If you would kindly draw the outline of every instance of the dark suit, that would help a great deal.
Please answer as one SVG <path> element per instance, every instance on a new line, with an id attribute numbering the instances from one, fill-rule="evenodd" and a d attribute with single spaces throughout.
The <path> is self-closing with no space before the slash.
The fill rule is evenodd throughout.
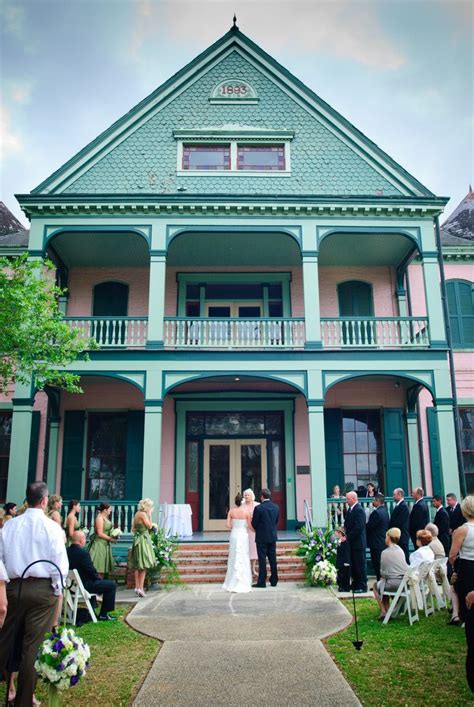
<path id="1" fill-rule="evenodd" d="M 264 500 L 260 505 L 256 506 L 253 513 L 252 522 L 256 535 L 256 543 L 259 567 L 259 572 L 257 585 L 264 587 L 266 584 L 266 558 L 268 557 L 270 568 L 270 585 L 276 586 L 278 579 L 277 564 L 276 557 L 277 525 L 279 517 L 279 509 L 277 505 L 268 500 Z"/>
<path id="2" fill-rule="evenodd" d="M 401 535 L 399 545 L 404 552 L 407 562 L 409 559 L 408 544 L 409 546 L 409 532 L 408 528 L 409 524 L 409 517 L 410 513 L 409 508 L 406 502 L 403 500 L 397 505 L 395 505 L 392 511 L 389 522 L 389 528 L 397 528 L 401 531 Z"/>
<path id="3" fill-rule="evenodd" d="M 108 612 L 115 608 L 115 603 L 116 583 L 111 580 L 104 580 L 100 578 L 94 566 L 91 558 L 89 552 L 78 544 L 72 544 L 67 550 L 70 569 L 77 570 L 85 589 L 92 594 L 100 594 L 103 598 L 99 616 L 106 616 Z"/>
<path id="4" fill-rule="evenodd" d="M 446 555 L 448 555 L 451 543 L 450 535 L 449 532 L 450 528 L 449 517 L 448 513 L 444 507 L 440 506 L 437 510 L 434 520 L 434 524 L 438 527 L 438 537 L 444 548 Z"/>
<path id="5" fill-rule="evenodd" d="M 357 502 L 348 510 L 345 520 L 345 529 L 350 548 L 351 562 L 352 588 L 367 591 L 366 557 L 365 556 L 367 544 L 366 535 L 366 515 L 361 505 Z"/>
<path id="6" fill-rule="evenodd" d="M 422 498 L 413 505 L 409 518 L 409 535 L 416 550 L 416 534 L 418 530 L 423 530 L 428 522 L 429 524 L 429 510 L 427 505 L 423 498 Z"/>
<path id="7" fill-rule="evenodd" d="M 382 552 L 385 548 L 385 539 L 386 533 L 389 527 L 389 517 L 388 512 L 385 506 L 380 506 L 373 509 L 369 517 L 366 528 L 367 538 L 367 543 L 370 550 L 372 563 L 376 574 L 377 580 L 381 579 L 380 570 L 380 557 Z"/>
<path id="8" fill-rule="evenodd" d="M 458 502 L 454 508 L 448 506 L 446 509 L 448 513 L 449 518 L 450 528 L 452 532 L 462 525 L 467 521 L 462 514 L 460 505 Z"/>

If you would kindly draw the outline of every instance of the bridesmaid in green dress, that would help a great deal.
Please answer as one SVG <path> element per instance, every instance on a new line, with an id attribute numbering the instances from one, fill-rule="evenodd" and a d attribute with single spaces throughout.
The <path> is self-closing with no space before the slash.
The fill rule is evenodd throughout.
<path id="1" fill-rule="evenodd" d="M 90 550 L 90 555 L 93 563 L 100 577 L 102 578 L 113 570 L 114 562 L 112 554 L 111 543 L 115 542 L 115 539 L 109 535 L 113 525 L 109 518 L 112 512 L 112 507 L 107 503 L 101 503 L 98 510 L 98 515 L 96 516 L 94 528 L 94 536 L 91 543 Z"/>
<path id="2" fill-rule="evenodd" d="M 151 518 L 153 507 L 153 500 L 146 498 L 140 501 L 138 505 L 138 510 L 135 515 L 132 527 L 134 534 L 132 548 L 132 561 L 135 572 L 135 593 L 140 597 L 145 597 L 144 586 L 146 571 L 156 566 L 156 560 L 150 533 L 152 529 L 153 525 Z"/>
<path id="3" fill-rule="evenodd" d="M 67 546 L 70 547 L 73 532 L 80 530 L 80 522 L 78 518 L 80 511 L 80 501 L 74 499 L 69 502 L 68 509 L 68 514 L 65 523 L 65 528 L 67 540 Z"/>

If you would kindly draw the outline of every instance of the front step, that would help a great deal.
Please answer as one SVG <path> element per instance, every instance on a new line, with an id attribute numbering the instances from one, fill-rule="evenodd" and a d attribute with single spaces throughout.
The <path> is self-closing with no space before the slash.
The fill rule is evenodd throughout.
<path id="1" fill-rule="evenodd" d="M 181 581 L 185 583 L 222 583 L 226 575 L 229 543 L 184 543 L 180 545 L 174 556 Z M 277 543 L 277 556 L 279 581 L 303 581 L 305 577 L 304 572 L 305 565 L 303 559 L 294 555 L 299 542 L 286 541 Z M 269 575 L 269 568 L 267 563 L 267 570 Z"/>

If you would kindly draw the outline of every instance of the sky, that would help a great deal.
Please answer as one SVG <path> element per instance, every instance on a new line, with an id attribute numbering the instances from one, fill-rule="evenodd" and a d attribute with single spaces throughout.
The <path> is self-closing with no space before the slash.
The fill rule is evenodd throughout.
<path id="1" fill-rule="evenodd" d="M 13 194 L 29 192 L 58 167 L 229 29 L 235 11 L 239 28 L 436 194 L 451 197 L 442 221 L 466 195 L 473 180 L 473 0 L 0 0 L 0 197 L 23 223 L 28 225 Z"/>

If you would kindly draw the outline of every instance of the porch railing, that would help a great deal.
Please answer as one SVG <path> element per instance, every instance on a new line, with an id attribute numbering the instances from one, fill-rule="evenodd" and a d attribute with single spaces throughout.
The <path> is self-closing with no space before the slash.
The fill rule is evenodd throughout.
<path id="1" fill-rule="evenodd" d="M 252 319 L 230 318 L 206 318 L 166 317 L 164 323 L 164 346 L 175 348 L 220 348 L 231 349 L 238 348 L 257 349 L 261 348 L 286 349 L 303 348 L 305 343 L 305 326 L 303 318 L 258 318 Z"/>
<path id="2" fill-rule="evenodd" d="M 130 534 L 134 516 L 137 510 L 138 501 L 128 500 L 122 500 L 120 501 L 107 501 L 112 507 L 112 511 L 110 519 L 114 527 L 120 528 L 124 534 Z M 92 534 L 94 528 L 94 523 L 98 508 L 102 501 L 81 500 L 80 503 L 81 508 L 79 516 L 79 521 L 82 528 L 88 528 Z M 65 501 L 63 505 L 62 512 L 64 520 L 67 514 L 67 502 Z"/>
<path id="3" fill-rule="evenodd" d="M 81 340 L 95 339 L 101 347 L 110 348 L 140 348 L 146 346 L 147 336 L 148 317 L 142 317 L 64 317 L 69 326 L 79 332 L 79 336 Z"/>
<path id="4" fill-rule="evenodd" d="M 327 500 L 328 526 L 334 529 L 335 527 L 344 525 L 345 518 L 348 511 L 348 507 L 345 498 L 335 499 L 331 498 Z M 364 509 L 368 518 L 372 510 L 373 499 L 369 498 L 359 498 L 359 502 Z M 396 502 L 391 498 L 385 499 L 385 505 L 390 516 Z M 435 512 L 431 503 L 432 497 L 424 497 L 428 505 L 431 521 L 434 517 Z M 410 511 L 416 501 L 410 497 L 406 497 L 405 500 L 409 507 Z"/>
<path id="5" fill-rule="evenodd" d="M 347 317 L 343 318 L 321 318 L 321 332 L 323 348 L 358 348 L 362 347 L 385 348 L 430 347 L 430 338 L 427 318 L 409 317 L 362 318 Z"/>

